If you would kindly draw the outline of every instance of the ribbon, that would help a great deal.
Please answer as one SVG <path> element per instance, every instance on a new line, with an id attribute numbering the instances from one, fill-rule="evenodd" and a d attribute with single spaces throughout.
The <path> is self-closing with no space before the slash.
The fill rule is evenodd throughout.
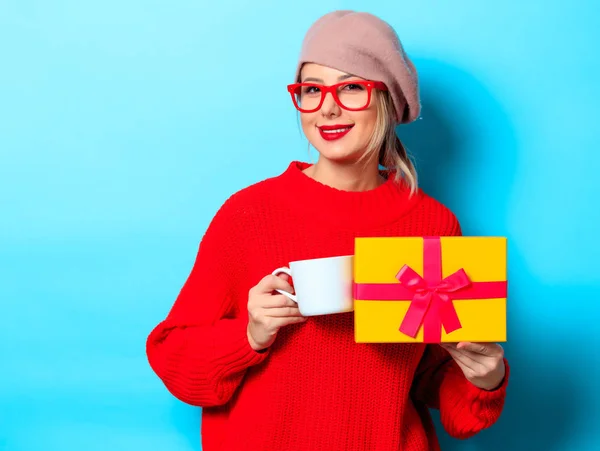
<path id="1" fill-rule="evenodd" d="M 461 299 L 470 299 L 501 298 L 506 297 L 507 285 L 506 281 L 498 282 L 471 282 L 463 267 L 447 277 L 442 279 L 442 264 L 441 241 L 439 237 L 424 237 L 423 278 L 408 265 L 404 265 L 395 277 L 400 284 L 355 284 L 355 300 L 411 300 L 409 307 L 399 329 L 403 333 L 414 339 L 422 325 L 424 329 L 424 343 L 440 343 L 442 326 L 447 334 L 462 327 L 452 300 L 459 295 Z"/>
<path id="2" fill-rule="evenodd" d="M 448 334 L 462 327 L 451 298 L 450 293 L 455 292 L 470 285 L 470 281 L 466 273 L 461 269 L 444 279 L 438 285 L 429 285 L 426 280 L 419 275 L 409 266 L 404 265 L 397 276 L 398 281 L 414 292 L 413 297 L 399 330 L 405 334 L 414 338 L 424 320 L 427 313 L 432 307 L 436 310 L 439 321 Z M 430 337 L 435 340 L 441 339 L 441 331 L 438 326 L 439 337 Z"/>

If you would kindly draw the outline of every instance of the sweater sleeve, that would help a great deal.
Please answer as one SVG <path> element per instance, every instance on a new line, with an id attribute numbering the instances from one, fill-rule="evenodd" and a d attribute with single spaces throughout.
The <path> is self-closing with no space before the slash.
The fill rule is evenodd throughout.
<path id="1" fill-rule="evenodd" d="M 467 380 L 459 366 L 445 350 L 436 344 L 427 345 L 425 353 L 418 367 L 413 388 L 413 397 L 431 408 L 439 409 L 441 422 L 445 430 L 453 437 L 461 439 L 466 439 L 491 426 L 498 420 L 503 409 L 509 376 L 509 366 L 505 358 L 506 374 L 500 386 L 494 390 L 485 390 L 477 387 Z"/>
<path id="2" fill-rule="evenodd" d="M 221 208 L 210 224 L 200 243 L 192 270 L 174 303 L 167 317 L 152 330 L 146 342 L 146 351 L 150 365 L 169 391 L 180 400 L 189 404 L 204 407 L 223 405 L 232 397 L 248 368 L 263 361 L 270 352 L 258 353 L 251 348 L 247 338 L 248 310 L 237 306 L 246 304 L 247 291 L 243 294 L 240 282 L 244 266 L 235 237 L 243 236 L 239 228 L 239 219 L 230 204 L 231 198 Z"/>

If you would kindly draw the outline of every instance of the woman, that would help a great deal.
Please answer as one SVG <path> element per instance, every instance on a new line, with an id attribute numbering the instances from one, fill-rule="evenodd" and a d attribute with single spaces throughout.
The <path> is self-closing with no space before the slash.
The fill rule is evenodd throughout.
<path id="1" fill-rule="evenodd" d="M 314 165 L 294 161 L 284 173 L 237 192 L 222 205 L 202 239 L 193 269 L 167 318 L 152 331 L 146 344 L 150 364 L 172 395 L 189 404 L 203 407 L 202 438 L 203 450 L 419 451 L 440 449 L 428 409 L 440 409 L 442 426 L 454 437 L 467 438 L 492 425 L 501 414 L 509 371 L 498 344 L 460 343 L 456 345 L 391 344 L 357 344 L 354 340 L 352 312 L 303 318 L 294 302 L 274 290 L 293 291 L 293 281 L 270 275 L 274 269 L 297 260 L 352 254 L 355 236 L 426 236 L 461 235 L 459 223 L 450 210 L 417 188 L 415 170 L 394 131 L 397 124 L 414 121 L 420 113 L 417 76 L 396 35 L 389 25 L 372 15 L 339 10 L 321 17 L 308 31 L 301 52 L 296 82 L 288 88 L 300 113 L 303 131 L 320 156 Z M 380 163 L 389 170 L 379 171 Z"/>

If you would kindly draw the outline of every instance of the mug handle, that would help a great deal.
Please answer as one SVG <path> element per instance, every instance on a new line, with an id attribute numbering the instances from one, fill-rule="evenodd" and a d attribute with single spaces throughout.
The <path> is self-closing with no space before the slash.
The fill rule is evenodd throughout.
<path id="1" fill-rule="evenodd" d="M 292 277 L 291 270 L 286 267 L 282 267 L 273 271 L 271 274 L 276 276 L 281 273 L 284 273 L 291 277 Z M 298 303 L 297 298 L 297 296 L 288 292 L 279 289 L 275 289 L 275 291 L 276 291 L 292 300 L 293 302 Z"/>

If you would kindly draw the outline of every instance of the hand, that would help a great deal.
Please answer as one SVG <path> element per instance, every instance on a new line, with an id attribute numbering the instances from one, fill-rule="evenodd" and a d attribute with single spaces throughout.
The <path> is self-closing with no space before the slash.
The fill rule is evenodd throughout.
<path id="1" fill-rule="evenodd" d="M 441 346 L 448 351 L 461 369 L 468 380 L 474 385 L 485 390 L 494 390 L 500 386 L 505 376 L 504 353 L 502 346 L 494 343 L 479 343 L 461 342 L 457 344 L 453 343 L 442 343 Z"/>
<path id="2" fill-rule="evenodd" d="M 270 275 L 265 277 L 254 287 L 249 292 L 248 308 L 249 318 L 247 334 L 250 345 L 255 351 L 260 351 L 272 345 L 280 328 L 292 324 L 303 322 L 307 319 L 300 314 L 297 304 L 282 294 L 277 293 L 273 294 L 274 289 L 278 289 L 294 294 L 293 288 L 289 283 L 289 276 L 285 273 L 278 276 Z"/>

